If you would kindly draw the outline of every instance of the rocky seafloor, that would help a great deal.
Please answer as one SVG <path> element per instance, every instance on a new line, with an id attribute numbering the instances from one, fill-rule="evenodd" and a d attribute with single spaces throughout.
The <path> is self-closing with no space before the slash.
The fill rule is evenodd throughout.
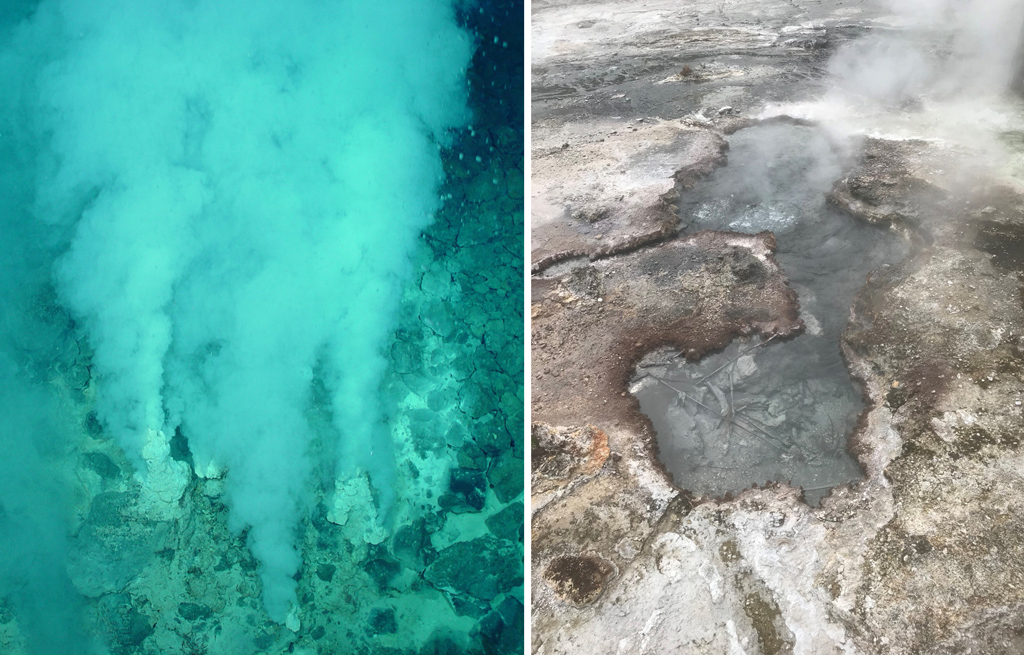
<path id="1" fill-rule="evenodd" d="M 18 377 L 54 395 L 54 421 L 69 439 L 42 455 L 47 480 L 59 480 L 70 496 L 70 541 L 54 558 L 63 570 L 51 571 L 61 602 L 26 599 L 19 588 L 0 593 L 0 652 L 11 655 L 35 655 L 27 635 L 53 620 L 63 632 L 72 621 L 91 645 L 74 644 L 90 652 L 120 654 L 382 653 L 522 653 L 524 631 L 523 556 L 523 274 L 524 192 L 521 105 L 508 99 L 509 88 L 518 95 L 523 72 L 517 59 L 515 6 L 471 18 L 469 23 L 489 38 L 476 57 L 493 57 L 470 70 L 476 119 L 445 155 L 445 203 L 416 248 L 412 280 L 405 286 L 379 397 L 394 439 L 403 499 L 416 498 L 421 506 L 390 524 L 376 519 L 376 493 L 365 484 L 338 488 L 327 465 L 311 480 L 298 533 L 302 563 L 297 577 L 299 608 L 284 625 L 270 620 L 261 601 L 260 565 L 247 547 L 247 534 L 230 525 L 224 478 L 192 474 L 175 518 L 153 516 L 139 505 L 140 486 L 133 464 L 99 421 L 94 410 L 96 388 L 88 339 L 44 284 L 19 311 L 39 328 L 17 351 Z M 307 419 L 318 434 L 330 432 L 330 399 L 315 379 Z M 192 465 L 187 436 L 179 433 L 171 442 L 171 458 Z M 314 441 L 312 457 L 320 462 L 333 460 L 326 440 Z M 514 53 L 496 67 L 503 40 Z M 28 480 L 46 492 L 48 482 Z"/>
<path id="2" fill-rule="evenodd" d="M 26 356 L 27 375 L 59 391 L 63 420 L 77 423 L 79 436 L 51 464 L 55 475 L 71 478 L 75 514 L 67 557 L 72 590 L 82 595 L 85 630 L 115 653 L 346 653 L 521 652 L 523 635 L 522 382 L 522 272 L 523 190 L 519 134 L 511 128 L 482 128 L 481 162 L 451 160 L 448 204 L 425 234 L 418 255 L 416 279 L 405 290 L 382 397 L 394 409 L 389 421 L 397 438 L 400 475 L 420 482 L 426 505 L 419 516 L 376 537 L 367 533 L 373 506 L 332 513 L 333 482 L 324 478 L 308 491 L 316 500 L 300 529 L 303 562 L 298 578 L 299 630 L 269 621 L 261 604 L 258 565 L 246 546 L 246 535 L 229 529 L 223 479 L 191 478 L 178 520 L 155 520 L 137 507 L 139 485 L 122 450 L 104 431 L 91 408 L 94 393 L 88 344 L 50 294 L 39 296 L 32 310 L 50 330 Z M 4 653 L 28 655 L 15 608 L 0 603 L 0 644 Z M 172 441 L 172 457 L 190 463 L 186 438 Z"/>
<path id="3" fill-rule="evenodd" d="M 26 354 L 27 375 L 60 391 L 63 420 L 77 422 L 79 437 L 51 464 L 55 475 L 71 477 L 75 514 L 68 553 L 68 572 L 74 591 L 83 596 L 83 624 L 114 653 L 345 653 L 522 652 L 523 625 L 523 449 L 521 244 L 523 227 L 521 149 L 515 129 L 493 127 L 477 140 L 481 163 L 451 161 L 448 204 L 425 234 L 418 255 L 416 279 L 405 291 L 382 396 L 384 405 L 395 408 L 389 422 L 399 444 L 399 474 L 419 483 L 426 504 L 419 516 L 376 537 L 367 533 L 373 506 L 332 513 L 333 482 L 324 478 L 308 491 L 316 500 L 300 529 L 303 562 L 298 578 L 299 630 L 269 621 L 261 603 L 258 564 L 248 550 L 245 535 L 229 529 L 223 479 L 193 477 L 184 497 L 180 520 L 155 520 L 137 507 L 139 487 L 122 449 L 105 433 L 91 408 L 93 393 L 88 345 L 52 296 L 40 296 L 32 310 L 50 329 L 54 342 L 40 338 L 37 350 Z M 18 612 L 4 603 L 0 608 L 0 647 L 10 655 L 31 654 L 20 635 Z M 191 462 L 186 438 L 172 441 L 172 457 Z"/>
<path id="4" fill-rule="evenodd" d="M 682 7 L 661 3 L 538 3 L 534 13 L 533 239 L 532 648 L 534 653 L 1024 653 L 1022 603 L 1023 506 L 1024 297 L 1021 278 L 1024 213 L 1019 100 L 1001 95 L 979 111 L 952 112 L 933 98 L 874 110 L 827 102 L 829 58 L 859 36 L 902 30 L 884 8 L 866 3 L 749 3 L 743 1 Z M 785 478 L 715 498 L 685 490 L 658 459 L 660 438 L 628 387 L 644 358 L 667 349 L 692 362 L 750 336 L 797 344 L 815 327 L 779 256 L 785 233 L 686 232 L 686 199 L 721 166 L 743 165 L 728 152 L 729 136 L 754 125 L 781 121 L 848 138 L 842 167 L 820 199 L 839 220 L 861 221 L 905 241 L 905 255 L 861 278 L 836 346 L 865 404 L 845 447 L 861 469 L 857 480 L 834 487 L 816 508 Z"/>

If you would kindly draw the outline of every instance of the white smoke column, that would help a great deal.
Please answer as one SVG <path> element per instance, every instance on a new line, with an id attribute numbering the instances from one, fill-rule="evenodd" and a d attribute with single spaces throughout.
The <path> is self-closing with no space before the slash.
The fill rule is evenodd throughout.
<path id="1" fill-rule="evenodd" d="M 767 106 L 760 116 L 788 115 L 814 121 L 829 132 L 836 143 L 856 148 L 856 140 L 846 143 L 850 136 L 867 134 L 885 138 L 925 138 L 967 146 L 977 153 L 970 164 L 963 162 L 962 172 L 1003 162 L 1007 154 L 998 134 L 1021 129 L 1019 102 L 1009 92 L 1024 93 L 1024 3 L 1019 0 L 888 0 L 889 13 L 872 21 L 869 35 L 840 46 L 828 62 L 827 91 L 817 99 Z"/>
<path id="2" fill-rule="evenodd" d="M 1000 91 L 1008 85 L 1014 73 L 1014 63 L 1024 25 L 1024 3 L 1015 0 L 890 0 L 890 5 L 909 27 L 918 28 L 945 35 L 948 39 L 948 51 L 936 73 L 938 84 L 948 93 L 962 93 Z"/>
<path id="3" fill-rule="evenodd" d="M 829 65 L 833 78 L 842 90 L 874 100 L 899 101 L 921 93 L 930 93 L 939 98 L 966 97 L 1001 93 L 1010 85 L 1016 72 L 1017 60 L 1024 23 L 1024 3 L 1014 0 L 890 0 L 891 24 L 899 31 L 882 33 L 853 43 L 840 51 Z"/>
<path id="4" fill-rule="evenodd" d="M 187 436 L 200 474 L 215 475 L 225 468 L 232 526 L 249 528 L 249 544 L 261 564 L 265 604 L 271 618 L 281 622 L 295 602 L 294 575 L 301 563 L 294 536 L 310 471 L 308 409 L 312 374 L 320 363 L 327 372 L 344 456 L 341 467 L 367 470 L 379 490 L 389 489 L 389 446 L 377 395 L 402 282 L 409 273 L 409 254 L 436 207 L 442 172 L 439 154 L 449 128 L 465 123 L 465 73 L 472 51 L 470 38 L 457 27 L 449 0 L 282 0 L 256 3 L 231 0 L 55 0 L 41 5 L 36 21 L 61 24 L 60 55 L 38 80 L 55 164 L 40 182 L 38 212 L 45 221 L 76 221 L 72 246 L 58 266 L 62 296 L 84 323 L 95 350 L 99 414 L 138 465 L 154 503 L 173 504 L 183 485 L 179 463 L 168 459 L 168 439 L 179 425 Z"/>

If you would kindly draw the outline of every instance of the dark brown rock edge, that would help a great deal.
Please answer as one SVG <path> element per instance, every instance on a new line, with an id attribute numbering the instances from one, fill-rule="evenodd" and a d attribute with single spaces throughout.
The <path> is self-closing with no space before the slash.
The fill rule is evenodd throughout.
<path id="1" fill-rule="evenodd" d="M 655 461 L 651 429 L 624 388 L 640 355 L 657 347 L 672 347 L 697 357 L 747 330 L 769 334 L 799 329 L 792 295 L 787 307 L 783 273 L 770 268 L 769 236 L 759 234 L 767 279 L 761 288 L 735 275 L 759 248 L 748 242 L 741 251 L 720 247 L 734 235 L 703 233 L 586 265 L 561 276 L 534 281 L 534 417 L 544 430 L 567 433 L 586 423 L 607 434 L 610 454 L 599 471 L 578 466 L 576 478 L 542 489 L 535 485 L 533 502 L 534 646 L 548 653 L 613 652 L 608 643 L 666 650 L 688 646 L 706 653 L 728 652 L 738 644 L 748 653 L 1022 653 L 1024 624 L 1024 472 L 1022 400 L 1024 396 L 1024 195 L 982 176 L 945 175 L 965 153 L 920 142 L 868 140 L 861 163 L 838 181 L 829 200 L 857 219 L 898 231 L 915 246 L 905 262 L 872 273 L 855 302 L 842 346 L 851 370 L 862 383 L 868 406 L 849 444 L 865 471 L 865 480 L 835 489 L 818 510 L 802 505 L 799 492 L 782 484 L 748 491 L 728 502 L 698 501 L 673 486 Z M 620 571 L 573 598 L 547 573 L 552 563 L 585 556 L 606 558 Z"/>
<path id="2" fill-rule="evenodd" d="M 705 231 L 609 260 L 581 266 L 558 278 L 538 280 L 533 284 L 533 415 L 535 423 L 621 425 L 649 437 L 650 430 L 635 398 L 623 393 L 639 359 L 657 348 L 674 348 L 695 359 L 710 351 L 722 348 L 738 335 L 759 334 L 766 338 L 791 336 L 802 330 L 796 295 L 788 286 L 772 255 L 776 244 L 770 232 L 751 235 Z"/>
<path id="3" fill-rule="evenodd" d="M 637 399 L 625 391 L 638 361 L 646 352 L 669 347 L 696 359 L 710 351 L 725 347 L 736 336 L 758 334 L 767 339 L 788 337 L 802 330 L 796 299 L 774 259 L 775 238 L 768 232 L 752 235 L 705 231 L 611 259 L 578 267 L 559 277 L 535 281 L 533 301 L 533 498 L 571 495 L 581 481 L 604 474 L 600 467 L 608 458 L 607 450 L 633 452 L 665 486 L 672 483 L 656 459 L 657 446 L 649 419 L 641 413 Z M 563 599 L 580 606 L 596 599 L 611 576 L 610 568 L 584 585 L 557 573 L 581 568 L 567 567 L 589 543 L 562 539 L 563 506 L 556 502 L 534 520 L 533 570 L 544 569 L 544 581 Z M 595 534 L 595 545 L 612 534 L 624 539 L 629 531 L 594 517 L 591 527 L 608 531 Z M 611 564 L 624 559 L 605 548 L 595 550 Z M 632 513 L 630 501 L 610 501 L 621 505 L 624 516 Z M 573 428 L 581 424 L 608 427 L 608 434 L 598 428 Z M 609 498 L 598 503 L 607 509 Z"/>
<path id="4" fill-rule="evenodd" d="M 677 195 L 725 163 L 728 144 L 718 132 L 688 126 L 682 122 L 639 119 L 636 124 L 625 129 L 619 124 L 598 123 L 585 133 L 566 135 L 567 140 L 557 147 L 533 150 L 533 169 L 553 180 L 547 187 L 548 202 L 534 208 L 531 241 L 532 271 L 535 275 L 558 263 L 578 256 L 594 260 L 628 252 L 675 237 L 679 228 Z M 608 158 L 608 150 L 616 152 L 619 158 Z"/>

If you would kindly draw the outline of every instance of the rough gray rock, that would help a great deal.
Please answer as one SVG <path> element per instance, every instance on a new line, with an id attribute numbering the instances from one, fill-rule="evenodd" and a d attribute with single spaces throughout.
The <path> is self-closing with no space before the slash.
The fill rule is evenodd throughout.
<path id="1" fill-rule="evenodd" d="M 702 653 L 900 654 L 1006 653 L 1019 651 L 1023 609 L 1024 423 L 1024 304 L 1024 179 L 1018 165 L 993 166 L 999 151 L 963 140 L 921 105 L 884 113 L 898 119 L 880 131 L 872 115 L 856 117 L 863 132 L 892 131 L 899 138 L 863 140 L 829 199 L 852 217 L 900 233 L 913 245 L 906 261 L 871 274 L 853 307 L 842 346 L 851 374 L 861 381 L 868 406 L 850 442 L 865 478 L 833 490 L 818 509 L 803 503 L 800 490 L 774 483 L 723 501 L 698 500 L 672 485 L 657 463 L 644 420 L 630 403 L 624 379 L 609 372 L 631 369 L 645 352 L 713 334 L 725 324 L 719 303 L 777 315 L 784 303 L 744 294 L 742 281 L 720 269 L 681 266 L 683 248 L 722 258 L 714 243 L 674 239 L 673 232 L 631 242 L 631 255 L 597 244 L 653 234 L 641 217 L 686 197 L 669 196 L 671 173 L 710 160 L 667 136 L 697 130 L 722 135 L 755 123 L 768 101 L 807 99 L 819 66 L 836 45 L 885 22 L 871 3 L 718 3 L 629 5 L 614 1 L 583 4 L 544 1 L 534 4 L 534 189 L 533 370 L 534 450 L 532 529 L 533 650 L 537 653 Z M 643 326 L 675 316 L 674 330 L 649 340 Z M 1022 146 L 1016 131 L 985 136 L 1001 140 L 1019 161 Z M 827 120 L 834 106 L 824 104 L 818 113 Z M 621 341 L 608 337 L 624 324 Z"/>

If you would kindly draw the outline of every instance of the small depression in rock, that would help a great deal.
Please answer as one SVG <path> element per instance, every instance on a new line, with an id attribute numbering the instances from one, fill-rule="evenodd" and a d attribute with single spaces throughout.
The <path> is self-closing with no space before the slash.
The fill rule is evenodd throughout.
<path id="1" fill-rule="evenodd" d="M 804 489 L 806 502 L 817 505 L 830 488 L 861 476 L 859 467 L 846 451 L 847 439 L 863 406 L 860 388 L 850 375 L 840 354 L 840 340 L 855 296 L 870 271 L 904 258 L 909 246 L 894 233 L 868 225 L 828 207 L 824 197 L 845 167 L 840 152 L 815 128 L 787 125 L 773 125 L 745 129 L 730 137 L 730 163 L 684 195 L 680 215 L 688 233 L 708 229 L 750 233 L 771 230 L 778 243 L 776 258 L 799 299 L 806 332 L 790 341 L 736 340 L 725 349 L 694 363 L 669 350 L 650 353 L 639 364 L 630 389 L 655 427 L 661 460 L 681 489 L 717 497 L 771 481 L 789 482 Z"/>

